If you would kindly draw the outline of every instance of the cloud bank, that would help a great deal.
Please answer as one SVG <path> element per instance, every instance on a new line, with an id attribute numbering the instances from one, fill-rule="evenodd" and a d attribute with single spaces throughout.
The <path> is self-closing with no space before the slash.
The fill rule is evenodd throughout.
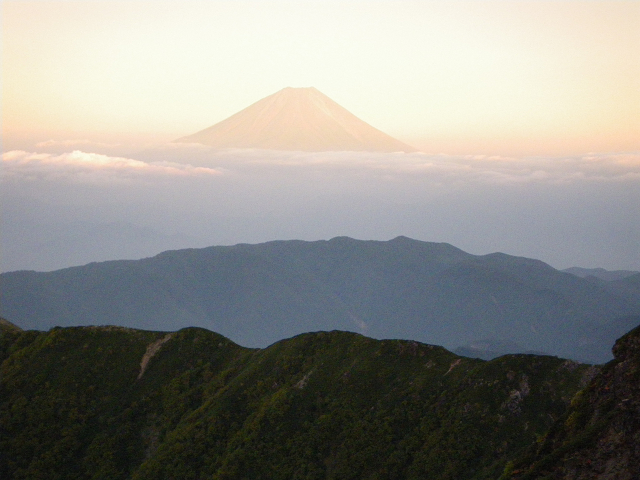
<path id="1" fill-rule="evenodd" d="M 259 150 L 216 150 L 198 144 L 188 145 L 169 144 L 153 151 L 152 155 L 178 162 L 186 160 L 196 165 L 213 165 L 240 171 L 272 167 L 297 173 L 312 171 L 329 173 L 338 172 L 363 175 L 392 176 L 403 177 L 408 176 L 440 182 L 468 182 L 490 184 L 518 184 L 536 182 L 563 184 L 587 181 L 637 181 L 640 177 L 640 153 L 604 153 L 562 157 L 512 157 L 477 155 L 457 155 L 413 153 L 324 152 L 318 153 Z"/>
<path id="2" fill-rule="evenodd" d="M 2 154 L 3 178 L 15 180 L 54 179 L 64 179 L 74 182 L 106 182 L 116 180 L 126 180 L 170 176 L 203 176 L 220 175 L 215 169 L 204 167 L 194 167 L 187 164 L 175 163 L 164 161 L 148 163 L 143 161 L 120 157 L 113 157 L 101 154 L 84 152 L 79 150 L 61 154 L 39 153 L 14 150 Z"/>
<path id="3" fill-rule="evenodd" d="M 560 185 L 587 182 L 635 182 L 640 180 L 640 153 L 603 153 L 564 157 L 513 157 L 478 155 L 457 155 L 413 153 L 325 152 L 290 152 L 250 149 L 233 149 L 217 150 L 197 144 L 170 144 L 157 148 L 139 152 L 136 159 L 76 150 L 59 154 L 31 152 L 16 150 L 4 153 L 2 157 L 5 178 L 67 178 L 75 182 L 91 182 L 128 179 L 149 179 L 168 176 L 203 177 L 219 175 L 224 172 L 249 177 L 261 174 L 290 175 L 291 182 L 310 174 L 320 176 L 349 175 L 358 178 L 379 178 L 416 181 L 450 185 L 468 184 L 479 185 L 518 185 L 534 183 L 543 183 Z"/>

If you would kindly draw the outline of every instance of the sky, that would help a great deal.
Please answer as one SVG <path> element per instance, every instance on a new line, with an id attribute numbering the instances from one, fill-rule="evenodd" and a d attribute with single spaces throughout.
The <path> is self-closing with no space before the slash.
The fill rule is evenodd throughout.
<path id="1" fill-rule="evenodd" d="M 640 270 L 640 1 L 286 1 L 3 1 L 2 7 L 2 219 L 0 264 L 3 271 L 26 268 L 46 270 L 101 260 L 147 256 L 166 249 L 296 238 L 314 240 L 341 235 L 384 241 L 401 234 L 426 241 L 449 242 L 475 255 L 497 251 L 541 259 L 558 268 L 577 266 Z M 218 150 L 169 143 L 173 140 L 204 129 L 286 86 L 314 87 L 369 124 L 421 150 L 415 154 L 312 153 Z"/>
<path id="2" fill-rule="evenodd" d="M 640 2 L 596 1 L 304 1 L 95 1 L 2 1 L 2 57 L 3 137 L 11 148 L 33 142 L 87 139 L 108 143 L 168 141 L 215 124 L 252 103 L 287 86 L 300 87 L 313 86 L 362 119 L 385 132 L 430 153 L 499 154 L 578 154 L 594 151 L 634 151 L 640 149 Z"/>

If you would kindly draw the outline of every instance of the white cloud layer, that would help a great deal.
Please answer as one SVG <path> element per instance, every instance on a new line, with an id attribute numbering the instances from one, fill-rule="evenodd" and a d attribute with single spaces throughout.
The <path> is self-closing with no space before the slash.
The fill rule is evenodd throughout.
<path id="1" fill-rule="evenodd" d="M 640 153 L 603 153 L 564 157 L 527 157 L 523 158 L 479 155 L 456 155 L 416 153 L 322 152 L 287 152 L 263 150 L 239 150 L 235 149 L 217 150 L 196 144 L 171 144 L 144 154 L 177 162 L 186 161 L 196 165 L 222 167 L 229 170 L 252 171 L 268 168 L 272 171 L 293 172 L 313 171 L 327 173 L 336 172 L 403 178 L 408 177 L 447 183 L 469 182 L 483 184 L 515 184 L 536 183 L 565 184 L 587 181 L 594 182 L 603 181 L 612 182 L 640 180 Z"/>
<path id="2" fill-rule="evenodd" d="M 148 177 L 166 177 L 208 176 L 220 174 L 217 170 L 206 167 L 195 167 L 191 165 L 164 161 L 147 163 L 143 161 L 121 157 L 115 157 L 94 153 L 89 153 L 77 150 L 68 153 L 58 154 L 28 152 L 19 150 L 14 150 L 2 154 L 3 177 L 16 180 L 23 179 L 67 179 L 74 182 L 100 182 L 116 180 L 130 180 Z"/>
<path id="3" fill-rule="evenodd" d="M 242 177 L 254 177 L 258 175 L 290 176 L 292 183 L 297 178 L 312 175 L 319 177 L 350 176 L 413 182 L 418 181 L 442 185 L 519 185 L 541 183 L 560 185 L 587 182 L 640 182 L 640 153 L 603 153 L 566 157 L 528 157 L 524 158 L 478 155 L 464 155 L 349 152 L 288 152 L 244 149 L 217 150 L 197 144 L 169 144 L 162 147 L 140 152 L 137 159 L 85 152 L 80 150 L 58 154 L 30 152 L 19 150 L 10 151 L 2 154 L 3 174 L 5 178 L 30 178 L 69 179 L 74 182 L 106 182 L 116 180 L 148 179 L 162 177 L 207 177 L 227 172 Z"/>
<path id="4" fill-rule="evenodd" d="M 464 155 L 349 152 L 289 152 L 262 150 L 240 149 L 217 150 L 199 145 L 170 144 L 162 147 L 139 152 L 136 159 L 74 150 L 66 153 L 42 153 L 14 150 L 2 154 L 3 176 L 4 180 L 43 179 L 81 183 L 107 183 L 117 181 L 144 181 L 167 177 L 207 178 L 225 173 L 230 174 L 235 180 L 253 182 L 261 178 L 266 182 L 275 178 L 292 187 L 307 180 L 325 183 L 328 188 L 347 179 L 374 182 L 419 183 L 441 187 L 523 186 L 531 184 L 566 185 L 578 185 L 586 183 L 619 183 L 640 182 L 640 153 L 591 154 L 567 157 L 529 157 L 523 158 L 477 155 Z"/>

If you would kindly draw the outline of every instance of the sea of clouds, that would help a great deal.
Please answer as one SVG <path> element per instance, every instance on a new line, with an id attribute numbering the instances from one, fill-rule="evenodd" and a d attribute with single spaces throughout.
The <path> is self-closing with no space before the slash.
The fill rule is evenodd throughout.
<path id="1" fill-rule="evenodd" d="M 48 270 L 95 261 L 149 256 L 167 249 L 288 239 L 318 240 L 344 235 L 356 238 L 386 240 L 401 234 L 425 241 L 448 242 L 473 254 L 484 254 L 497 251 L 541 259 L 558 268 L 577 266 L 640 270 L 640 153 L 587 154 L 578 156 L 517 158 L 479 155 L 469 156 L 417 153 L 320 152 L 283 152 L 259 150 L 215 150 L 201 145 L 175 144 L 116 154 L 117 146 L 80 140 L 52 141 L 38 143 L 36 151 L 13 150 L 2 154 L 2 270 L 30 269 Z"/>

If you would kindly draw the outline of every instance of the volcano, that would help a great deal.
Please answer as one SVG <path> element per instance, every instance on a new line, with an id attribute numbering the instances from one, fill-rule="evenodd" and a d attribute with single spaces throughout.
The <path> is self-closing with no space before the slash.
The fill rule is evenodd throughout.
<path id="1" fill-rule="evenodd" d="M 198 143 L 219 148 L 252 148 L 276 150 L 318 151 L 364 151 L 387 152 L 411 152 L 417 150 L 392 137 L 364 122 L 313 87 L 303 88 L 287 87 L 255 103 L 226 119 L 210 127 L 191 135 L 174 140 L 181 143 Z"/>

